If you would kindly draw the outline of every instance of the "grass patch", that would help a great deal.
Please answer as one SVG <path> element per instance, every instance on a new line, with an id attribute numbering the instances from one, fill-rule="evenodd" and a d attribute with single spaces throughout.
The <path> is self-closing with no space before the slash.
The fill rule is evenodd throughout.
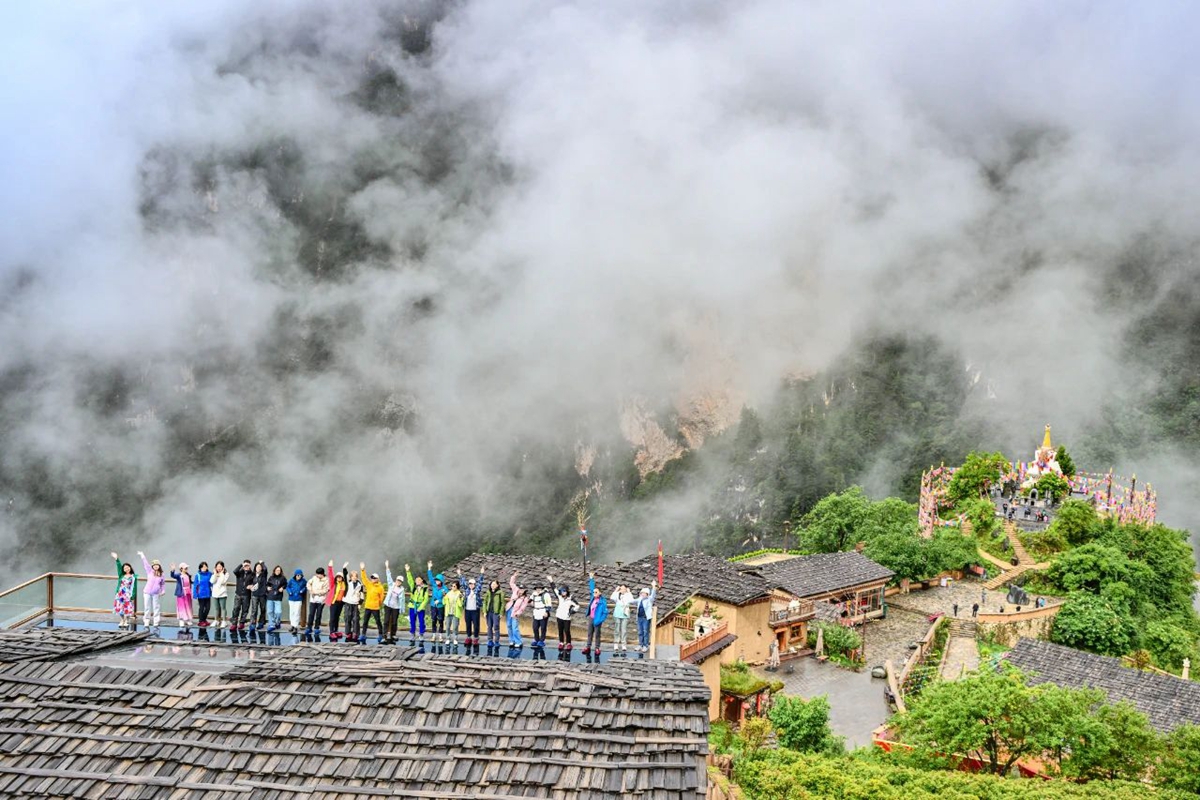
<path id="1" fill-rule="evenodd" d="M 753 674 L 746 663 L 742 661 L 738 661 L 721 667 L 721 692 L 744 696 L 759 692 L 772 686 L 769 682 Z"/>

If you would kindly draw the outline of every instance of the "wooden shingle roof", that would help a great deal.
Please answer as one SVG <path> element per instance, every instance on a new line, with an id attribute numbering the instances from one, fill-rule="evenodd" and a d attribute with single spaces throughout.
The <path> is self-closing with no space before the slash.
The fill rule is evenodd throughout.
<path id="1" fill-rule="evenodd" d="M 741 571 L 734 564 L 723 558 L 702 554 L 664 555 L 664 587 L 659 588 L 658 599 L 660 620 L 694 594 L 719 601 L 739 605 L 770 597 L 770 586 L 759 576 Z M 541 556 L 475 553 L 462 560 L 445 574 L 452 575 L 459 568 L 466 575 L 486 574 L 488 580 L 497 579 L 508 590 L 508 578 L 515 571 L 520 571 L 519 582 L 528 587 L 535 581 L 542 582 L 547 575 L 554 575 L 558 582 L 567 583 L 576 597 L 586 595 L 587 583 L 582 577 L 580 563 Z M 641 587 L 648 587 L 657 574 L 657 556 L 648 556 L 618 567 L 601 564 L 588 565 L 595 572 L 598 586 L 608 595 L 619 584 L 627 584 L 636 595 Z"/>
<path id="2" fill-rule="evenodd" d="M 1111 702 L 1128 701 L 1147 716 L 1151 725 L 1161 732 L 1167 732 L 1184 723 L 1200 725 L 1200 685 L 1190 680 L 1143 671 L 1124 666 L 1118 658 L 1106 657 L 1035 639 L 1021 638 L 1007 655 L 1009 662 L 1027 674 L 1031 684 L 1047 682 L 1065 687 L 1102 689 L 1106 692 Z"/>
<path id="3" fill-rule="evenodd" d="M 429 655 L 402 648 L 349 648 L 325 644 L 277 648 L 220 676 L 178 669 L 131 670 L 74 662 L 19 662 L 0 667 L 0 796 L 107 798 L 439 798 L 548 798 L 580 800 L 620 797 L 661 800 L 702 798 L 705 788 L 709 693 L 695 667 L 677 663 L 641 660 L 599 665 Z"/>
<path id="4" fill-rule="evenodd" d="M 847 551 L 801 556 L 744 568 L 747 572 L 760 576 L 771 586 L 780 588 L 800 598 L 817 598 L 867 583 L 889 580 L 896 573 L 855 551 Z"/>
<path id="5" fill-rule="evenodd" d="M 146 639 L 151 635 L 148 630 L 136 631 L 115 631 L 54 627 L 12 630 L 0 629 L 0 664 L 34 660 L 56 660 L 131 645 Z"/>

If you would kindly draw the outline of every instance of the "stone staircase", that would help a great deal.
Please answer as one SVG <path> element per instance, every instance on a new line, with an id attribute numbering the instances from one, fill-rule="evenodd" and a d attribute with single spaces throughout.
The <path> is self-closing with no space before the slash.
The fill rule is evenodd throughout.
<path id="1" fill-rule="evenodd" d="M 977 670 L 980 662 L 976 641 L 977 625 L 972 619 L 952 618 L 949 624 L 949 634 L 944 655 L 939 668 L 939 675 L 945 680 L 955 680 L 965 673 Z"/>
<path id="2" fill-rule="evenodd" d="M 1004 530 L 1010 545 L 1018 561 L 1016 566 L 1004 562 L 981 549 L 979 554 L 1003 570 L 1000 575 L 985 582 L 984 586 L 989 590 L 995 590 L 1013 582 L 1017 577 L 1027 571 L 1045 569 L 1049 567 L 1049 562 L 1035 562 L 1020 540 L 1016 527 L 1012 521 L 1005 521 Z"/>

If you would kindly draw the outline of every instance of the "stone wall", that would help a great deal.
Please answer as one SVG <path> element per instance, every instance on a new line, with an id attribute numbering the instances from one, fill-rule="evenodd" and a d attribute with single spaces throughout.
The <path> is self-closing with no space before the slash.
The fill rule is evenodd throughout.
<path id="1" fill-rule="evenodd" d="M 1017 612 L 995 613 L 980 613 L 976 619 L 977 627 L 980 636 L 985 637 L 992 636 L 997 643 L 1007 647 L 1013 646 L 1019 638 L 1032 638 L 1049 640 L 1054 620 L 1061 606 L 1061 601 L 1042 607 Z"/>

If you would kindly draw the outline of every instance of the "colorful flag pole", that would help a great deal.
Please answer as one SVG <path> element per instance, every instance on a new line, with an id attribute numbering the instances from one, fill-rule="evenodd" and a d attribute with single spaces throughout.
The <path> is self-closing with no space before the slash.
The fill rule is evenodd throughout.
<path id="1" fill-rule="evenodd" d="M 663 585 L 664 575 L 663 548 L 661 539 L 658 543 L 657 560 L 657 582 L 660 587 Z"/>

